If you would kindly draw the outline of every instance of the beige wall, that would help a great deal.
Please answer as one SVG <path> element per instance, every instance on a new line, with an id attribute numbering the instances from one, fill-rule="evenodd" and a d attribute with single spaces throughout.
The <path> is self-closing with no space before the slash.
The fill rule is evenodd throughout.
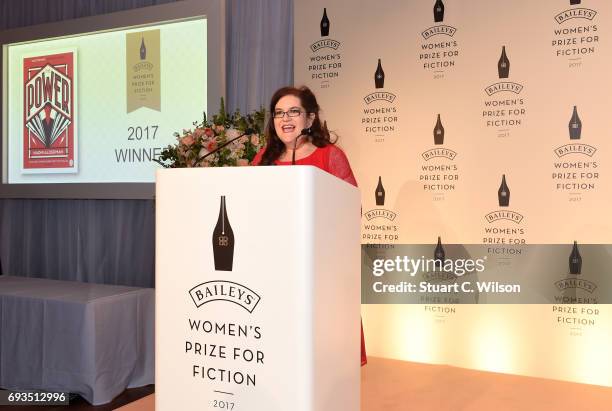
<path id="1" fill-rule="evenodd" d="M 612 193 L 610 174 L 612 143 L 609 134 L 612 80 L 608 73 L 611 53 L 612 4 L 603 0 L 583 0 L 581 5 L 570 6 L 569 1 L 443 0 L 445 10 L 443 22 L 434 22 L 434 1 L 393 1 L 316 0 L 295 2 L 295 83 L 311 86 L 319 99 L 330 128 L 336 131 L 349 157 L 361 189 L 364 212 L 387 209 L 386 217 L 362 218 L 362 242 L 393 244 L 434 243 L 439 235 L 445 243 L 482 244 L 487 239 L 506 242 L 495 246 L 497 251 L 510 252 L 518 247 L 509 241 L 541 244 L 610 244 L 612 224 L 608 209 Z M 610 306 L 589 306 L 598 313 L 582 313 L 583 306 L 456 305 L 453 313 L 441 314 L 422 305 L 363 305 L 365 334 L 370 355 L 467 367 L 612 386 L 610 345 L 612 338 Z M 510 207 L 500 208 L 496 197 L 503 173 L 511 192 Z M 522 216 L 520 223 L 503 220 L 487 222 L 486 214 L 503 209 Z M 581 139 L 570 140 L 568 126 L 575 105 L 582 124 Z M 508 78 L 499 79 L 497 66 L 504 45 L 511 66 Z M 444 145 L 434 145 L 433 131 L 438 113 L 445 131 Z M 384 206 L 376 206 L 373 193 L 381 175 L 386 195 Z M 384 88 L 375 89 L 374 75 L 379 57 L 385 74 Z M 570 143 L 574 149 L 588 149 L 588 154 L 574 153 L 559 157 L 554 150 Z M 322 37 L 319 26 L 325 6 L 330 23 L 329 37 Z M 451 157 L 422 158 L 430 149 L 444 149 Z M 497 254 L 490 254 L 489 263 L 502 264 Z M 576 308 L 577 313 L 558 313 L 559 308 Z M 370 100 L 373 92 L 386 99 Z M 503 229 L 513 229 L 512 234 L 498 234 Z M 490 95 L 493 86 L 503 90 Z M 428 36 L 432 32 L 448 33 Z"/>

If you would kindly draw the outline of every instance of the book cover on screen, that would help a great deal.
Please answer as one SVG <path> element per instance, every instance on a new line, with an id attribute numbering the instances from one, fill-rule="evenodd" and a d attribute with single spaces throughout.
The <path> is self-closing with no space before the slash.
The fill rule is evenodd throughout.
<path id="1" fill-rule="evenodd" d="M 76 50 L 57 52 L 23 58 L 23 156 L 22 173 L 74 173 L 78 172 L 77 161 L 77 150 L 76 107 L 75 98 L 77 94 L 76 69 Z"/>

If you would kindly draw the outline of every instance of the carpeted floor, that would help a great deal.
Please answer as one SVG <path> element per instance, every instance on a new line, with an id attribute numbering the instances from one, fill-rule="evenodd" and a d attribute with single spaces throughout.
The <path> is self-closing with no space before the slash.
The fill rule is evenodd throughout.
<path id="1" fill-rule="evenodd" d="M 542 379 L 484 372 L 439 365 L 424 364 L 377 358 L 369 358 L 369 364 L 362 368 L 361 411 L 533 411 L 612 411 L 612 388 Z M 154 394 L 123 407 L 120 411 L 154 411 Z"/>

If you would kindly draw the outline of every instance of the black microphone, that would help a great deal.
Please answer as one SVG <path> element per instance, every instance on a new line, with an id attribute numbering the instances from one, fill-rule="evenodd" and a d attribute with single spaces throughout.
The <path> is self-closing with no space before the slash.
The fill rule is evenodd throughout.
<path id="1" fill-rule="evenodd" d="M 255 130 L 251 128 L 247 128 L 244 132 L 244 133 L 230 140 L 208 153 L 203 156 L 198 158 L 198 162 L 207 157 L 219 151 L 228 145 L 237 140 L 245 136 L 246 135 L 254 134 Z"/>
<path id="2" fill-rule="evenodd" d="M 300 134 L 298 135 L 294 141 L 294 146 L 292 156 L 292 165 L 295 165 L 295 154 L 297 146 L 297 141 L 298 141 L 300 137 L 305 135 L 307 136 L 311 134 L 311 130 L 310 127 L 302 130 Z"/>

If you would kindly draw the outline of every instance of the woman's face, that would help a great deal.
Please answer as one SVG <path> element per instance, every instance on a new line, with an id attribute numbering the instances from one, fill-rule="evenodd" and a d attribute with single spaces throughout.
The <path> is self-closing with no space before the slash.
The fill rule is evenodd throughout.
<path id="1" fill-rule="evenodd" d="M 301 134 L 303 129 L 309 128 L 312 124 L 314 118 L 314 114 L 306 114 L 299 98 L 293 95 L 286 95 L 279 99 L 275 107 L 274 116 L 274 123 L 276 134 L 285 145 L 292 147 L 295 141 Z"/>

